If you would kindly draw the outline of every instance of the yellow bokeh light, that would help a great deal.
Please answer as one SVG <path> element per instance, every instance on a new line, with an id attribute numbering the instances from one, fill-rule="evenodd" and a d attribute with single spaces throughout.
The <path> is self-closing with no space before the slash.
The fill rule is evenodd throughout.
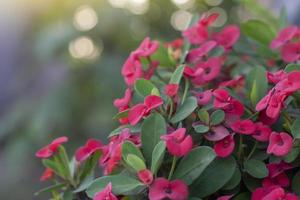
<path id="1" fill-rule="evenodd" d="M 133 13 L 133 14 L 140 15 L 144 14 L 148 11 L 149 7 L 149 0 L 128 0 L 127 9 Z"/>
<path id="2" fill-rule="evenodd" d="M 178 8 L 183 9 L 188 9 L 193 7 L 195 3 L 195 0 L 171 0 Z"/>
<path id="3" fill-rule="evenodd" d="M 175 29 L 181 31 L 185 30 L 188 26 L 192 17 L 192 14 L 184 10 L 179 10 L 175 12 L 174 12 L 171 17 L 171 24 L 174 28 Z"/>
<path id="4" fill-rule="evenodd" d="M 85 6 L 80 6 L 76 11 L 74 17 L 73 23 L 76 29 L 80 30 L 81 31 L 86 31 L 91 29 L 95 27 L 98 22 L 98 18 L 96 13 L 94 9 L 91 7 L 87 5 L 83 5 Z"/>
<path id="5" fill-rule="evenodd" d="M 128 2 L 128 0 L 109 0 L 109 2 L 111 5 L 112 6 L 118 8 L 122 8 L 126 7 L 126 5 Z"/>
<path id="6" fill-rule="evenodd" d="M 93 42 L 90 38 L 85 36 L 82 36 L 70 42 L 69 47 L 69 51 L 72 57 L 76 58 L 77 59 L 94 59 L 98 57 L 102 53 L 103 47 L 102 43 L 100 42 L 99 41 L 100 46 L 98 47 L 95 46 Z"/>

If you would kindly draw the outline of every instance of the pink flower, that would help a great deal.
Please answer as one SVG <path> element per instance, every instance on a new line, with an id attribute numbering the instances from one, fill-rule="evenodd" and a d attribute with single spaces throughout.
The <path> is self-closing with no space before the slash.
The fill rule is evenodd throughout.
<path id="1" fill-rule="evenodd" d="M 206 105 L 211 101 L 212 97 L 212 92 L 211 90 L 207 90 L 205 91 L 196 93 L 195 91 L 195 94 L 194 94 L 197 99 L 198 105 Z"/>
<path id="2" fill-rule="evenodd" d="M 132 98 L 132 93 L 131 89 L 127 88 L 125 92 L 124 97 L 122 98 L 115 99 L 113 103 L 115 107 L 120 108 L 124 108 L 124 107 L 128 108 L 128 106 Z"/>
<path id="3" fill-rule="evenodd" d="M 147 169 L 143 169 L 145 170 L 142 170 L 138 172 L 138 176 L 139 180 L 145 184 L 146 185 L 150 185 L 153 181 L 153 175 L 151 171 Z"/>
<path id="4" fill-rule="evenodd" d="M 247 119 L 245 120 L 237 120 L 231 124 L 230 128 L 234 131 L 241 134 L 249 135 L 253 133 L 255 131 L 256 127 L 255 125 L 251 120 Z"/>
<path id="5" fill-rule="evenodd" d="M 264 142 L 268 141 L 271 133 L 271 128 L 270 130 L 269 126 L 262 124 L 264 123 L 259 122 L 255 124 L 255 130 L 252 135 L 252 137 L 256 139 L 257 141 Z"/>
<path id="6" fill-rule="evenodd" d="M 193 143 L 192 138 L 190 135 L 186 135 L 186 129 L 184 128 L 180 128 L 169 134 L 161 136 L 161 139 L 165 141 L 166 143 L 167 148 L 170 154 L 171 154 L 178 157 L 184 156 L 192 149 Z"/>
<path id="7" fill-rule="evenodd" d="M 184 75 L 191 78 L 202 77 L 203 73 L 204 73 L 204 69 L 202 68 L 195 68 L 194 66 L 194 68 L 187 66 L 185 66 L 184 73 Z"/>
<path id="8" fill-rule="evenodd" d="M 151 61 L 151 63 L 150 63 L 148 68 L 147 71 L 144 72 L 144 78 L 148 80 L 150 80 L 153 75 L 154 74 L 156 70 L 159 65 L 159 61 Z"/>
<path id="9" fill-rule="evenodd" d="M 195 49 L 190 50 L 190 51 L 187 56 L 187 62 L 192 63 L 199 61 L 203 56 L 207 56 L 207 55 L 212 49 L 216 47 L 217 43 L 214 41 L 208 41 L 204 43 L 199 47 Z"/>
<path id="10" fill-rule="evenodd" d="M 94 198 L 92 199 L 95 200 L 118 200 L 118 199 L 112 192 L 112 185 L 111 183 L 107 183 L 109 184 L 101 191 L 95 194 Z"/>
<path id="11" fill-rule="evenodd" d="M 263 182 L 262 183 L 263 187 L 267 187 L 276 186 L 286 187 L 289 186 L 289 179 L 285 173 L 283 172 L 286 170 L 288 170 L 294 168 L 290 165 L 284 162 L 279 162 L 281 163 L 273 163 L 267 164 L 267 167 L 269 172 L 268 177 L 264 178 Z"/>
<path id="12" fill-rule="evenodd" d="M 60 145 L 67 142 L 68 140 L 68 138 L 64 136 L 62 137 L 60 137 L 54 140 L 48 145 L 44 147 L 38 151 L 36 152 L 36 156 L 40 158 L 48 158 L 52 156 L 56 152 Z"/>
<path id="13" fill-rule="evenodd" d="M 179 49 L 183 46 L 184 42 L 182 38 L 178 38 L 170 42 L 167 42 L 163 45 L 167 48 L 168 48 L 170 47 L 174 49 Z"/>
<path id="14" fill-rule="evenodd" d="M 284 200 L 299 200 L 299 198 L 295 195 L 291 193 L 287 193 L 280 187 L 275 186 L 271 187 L 266 187 L 257 188 L 252 194 L 251 200 Z"/>
<path id="15" fill-rule="evenodd" d="M 167 84 L 164 89 L 165 94 L 170 97 L 174 97 L 178 92 L 179 86 L 178 84 Z"/>
<path id="16" fill-rule="evenodd" d="M 78 162 L 82 162 L 89 158 L 91 155 L 97 151 L 100 151 L 103 146 L 102 142 L 98 140 L 93 139 L 89 139 L 85 145 L 81 147 L 76 150 L 75 157 Z"/>
<path id="17" fill-rule="evenodd" d="M 281 50 L 281 55 L 282 59 L 286 62 L 292 62 L 296 61 L 300 59 L 300 42 L 296 43 L 289 43 L 283 46 Z"/>
<path id="18" fill-rule="evenodd" d="M 219 200 L 230 200 L 232 196 L 233 197 L 235 195 L 223 195 L 225 196 L 221 196 L 216 199 Z"/>
<path id="19" fill-rule="evenodd" d="M 225 138 L 215 143 L 214 148 L 214 150 L 217 155 L 218 156 L 224 158 L 230 155 L 233 151 L 235 146 L 234 135 L 232 134 L 225 137 Z"/>
<path id="20" fill-rule="evenodd" d="M 226 27 L 220 32 L 214 34 L 213 37 L 219 45 L 223 46 L 225 48 L 223 49 L 229 50 L 236 42 L 239 38 L 240 34 L 240 31 L 238 27 L 234 25 L 230 25 Z"/>
<path id="21" fill-rule="evenodd" d="M 280 31 L 275 39 L 273 39 L 270 45 L 271 50 L 272 49 L 276 49 L 279 48 L 284 45 L 288 42 L 296 35 L 298 31 L 298 27 L 294 26 L 288 26 Z"/>
<path id="22" fill-rule="evenodd" d="M 163 101 L 161 97 L 153 95 L 150 95 L 145 98 L 144 103 L 141 103 L 134 106 L 130 109 L 128 115 L 128 119 L 131 125 L 133 126 L 137 124 L 142 118 L 148 115 L 151 111 L 152 110 L 162 105 L 163 103 Z"/>
<path id="23" fill-rule="evenodd" d="M 219 85 L 219 87 L 236 87 L 240 86 L 240 87 L 244 85 L 244 77 L 242 76 L 237 76 L 236 78 L 226 81 L 221 82 Z"/>
<path id="24" fill-rule="evenodd" d="M 198 23 L 184 31 L 183 34 L 184 37 L 188 39 L 191 44 L 200 44 L 203 42 L 208 39 L 208 32 L 207 28 L 217 19 L 218 15 L 219 14 L 214 13 L 207 16 L 207 14 L 203 15 L 199 21 L 198 22 Z"/>
<path id="25" fill-rule="evenodd" d="M 121 72 L 125 80 L 126 84 L 130 86 L 134 84 L 136 80 L 143 77 L 143 74 L 142 65 L 139 59 L 137 54 L 133 52 L 130 55 L 124 64 Z"/>
<path id="26" fill-rule="evenodd" d="M 211 129 L 208 133 L 204 134 L 204 136 L 207 140 L 212 141 L 219 141 L 223 139 L 230 134 L 228 130 L 224 126 L 220 125 L 218 126 L 211 127 Z"/>
<path id="27" fill-rule="evenodd" d="M 168 181 L 167 179 L 163 178 L 156 178 L 154 182 L 150 187 L 149 192 L 149 200 L 161 200 L 165 199 L 176 200 L 186 200 L 188 197 L 189 191 L 188 193 L 188 188 L 185 183 L 180 180 L 178 180 Z"/>
<path id="28" fill-rule="evenodd" d="M 140 140 L 140 136 L 138 135 L 131 135 L 130 130 L 125 128 L 122 131 L 119 135 L 114 136 L 110 138 L 110 143 L 105 146 L 102 147 L 103 154 L 100 159 L 100 165 L 105 168 L 103 173 L 106 175 L 110 174 L 118 165 L 121 160 L 122 156 L 122 146 L 124 142 L 128 140 L 129 141 L 133 142 L 136 146 L 140 146 L 141 141 Z"/>
<path id="29" fill-rule="evenodd" d="M 52 169 L 48 168 L 47 167 L 40 178 L 40 181 L 45 181 L 51 179 L 54 175 L 54 171 Z"/>
<path id="30" fill-rule="evenodd" d="M 273 154 L 277 156 L 284 156 L 288 154 L 291 149 L 293 145 L 293 138 L 288 134 L 284 132 L 279 133 L 275 132 L 272 132 L 270 137 L 270 141 L 267 149 L 267 153 L 269 154 Z"/>
<path id="31" fill-rule="evenodd" d="M 282 80 L 276 84 L 275 89 L 280 91 L 279 93 L 283 95 L 288 94 L 290 94 L 300 89 L 300 72 L 298 71 L 293 71 L 286 75 L 285 79 Z"/>
<path id="32" fill-rule="evenodd" d="M 286 77 L 286 72 L 283 70 L 279 70 L 279 71 L 272 73 L 268 71 L 267 70 L 267 75 L 268 81 L 275 84 L 282 80 Z"/>
<path id="33" fill-rule="evenodd" d="M 157 41 L 153 41 L 155 40 L 151 41 L 151 39 L 148 37 L 147 37 L 141 42 L 140 46 L 134 51 L 138 54 L 138 56 L 144 57 L 148 57 L 152 55 L 157 50 L 159 46 L 159 42 Z"/>

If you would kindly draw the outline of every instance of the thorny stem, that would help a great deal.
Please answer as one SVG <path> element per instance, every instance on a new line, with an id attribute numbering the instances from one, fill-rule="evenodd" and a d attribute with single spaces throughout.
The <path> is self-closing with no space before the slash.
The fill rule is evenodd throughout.
<path id="1" fill-rule="evenodd" d="M 168 178 L 169 181 L 171 179 L 175 169 L 177 158 L 178 157 L 174 156 L 172 161 L 172 165 L 171 168 Z"/>

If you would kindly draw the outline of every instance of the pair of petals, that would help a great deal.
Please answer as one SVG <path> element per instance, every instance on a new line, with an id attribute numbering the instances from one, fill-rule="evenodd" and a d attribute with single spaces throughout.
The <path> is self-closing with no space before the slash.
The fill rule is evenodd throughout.
<path id="1" fill-rule="evenodd" d="M 226 26 L 221 32 L 213 34 L 213 39 L 220 45 L 224 47 L 224 49 L 228 50 L 232 48 L 232 46 L 236 43 L 240 36 L 240 30 L 238 26 L 232 25 L 228 25 L 230 26 Z"/>
<path id="2" fill-rule="evenodd" d="M 189 194 L 187 185 L 183 182 L 180 180 L 176 180 L 170 181 L 164 178 L 157 178 L 150 187 L 149 190 L 149 200 L 161 200 L 165 199 L 176 200 L 184 200 L 188 199 L 188 194 Z"/>
<path id="3" fill-rule="evenodd" d="M 230 125 L 230 127 L 234 132 L 247 135 L 250 135 L 255 131 L 256 127 L 255 125 L 251 120 L 247 119 L 245 120 L 237 120 Z"/>
<path id="4" fill-rule="evenodd" d="M 85 145 L 77 149 L 75 153 L 75 157 L 78 162 L 82 162 L 89 158 L 91 155 L 97 151 L 100 151 L 102 149 L 103 145 L 101 141 L 100 140 L 90 139 L 89 139 Z"/>
<path id="5" fill-rule="evenodd" d="M 273 186 L 271 187 L 261 187 L 256 189 L 252 194 L 251 200 L 282 200 L 280 199 L 289 200 L 299 200 L 299 198 L 294 194 L 290 193 L 286 193 L 283 188 L 277 186 Z"/>
<path id="6" fill-rule="evenodd" d="M 256 139 L 257 141 L 264 142 L 268 141 L 271 133 L 272 132 L 269 126 L 265 125 L 261 122 L 259 122 L 255 124 L 255 131 L 253 132 L 252 137 Z"/>
<path id="7" fill-rule="evenodd" d="M 225 137 L 225 138 L 215 143 L 214 148 L 214 150 L 217 155 L 218 156 L 224 158 L 230 156 L 233 151 L 235 147 L 234 135 L 232 134 Z"/>
<path id="8" fill-rule="evenodd" d="M 179 86 L 178 84 L 167 84 L 164 89 L 164 93 L 169 97 L 172 97 L 176 96 L 178 92 Z"/>
<path id="9" fill-rule="evenodd" d="M 287 133 L 283 132 L 279 133 L 276 132 L 272 132 L 269 140 L 270 140 L 267 150 L 268 155 L 269 154 L 273 154 L 276 156 L 283 156 L 287 155 L 292 148 L 293 146 L 293 138 Z"/>
<path id="10" fill-rule="evenodd" d="M 37 151 L 35 155 L 39 158 L 48 158 L 52 156 L 56 152 L 60 145 L 67 142 L 68 140 L 68 138 L 64 136 L 62 137 L 57 138 L 54 140 L 48 145 L 44 147 L 38 151 Z"/>
<path id="11" fill-rule="evenodd" d="M 175 156 L 178 157 L 184 156 L 192 150 L 193 144 L 192 138 L 190 135 L 186 135 L 186 129 L 184 128 L 180 128 L 175 131 L 169 134 L 161 136 L 161 139 L 165 141 L 168 151 L 170 154 Z"/>
<path id="12" fill-rule="evenodd" d="M 129 110 L 128 117 L 129 123 L 133 126 L 137 124 L 142 118 L 148 115 L 151 111 L 152 110 L 162 105 L 163 103 L 163 101 L 161 97 L 154 95 L 150 95 L 145 98 L 144 103 L 141 103 L 134 106 Z"/>
<path id="13" fill-rule="evenodd" d="M 296 26 L 288 26 L 280 31 L 275 39 L 273 39 L 270 45 L 271 50 L 272 49 L 276 49 L 281 47 L 291 40 L 295 37 L 298 31 L 298 27 Z"/>
<path id="14" fill-rule="evenodd" d="M 101 191 L 95 194 L 94 198 L 92 199 L 95 200 L 118 200 L 118 199 L 112 192 L 112 185 L 111 183 L 107 183 L 109 184 Z"/>

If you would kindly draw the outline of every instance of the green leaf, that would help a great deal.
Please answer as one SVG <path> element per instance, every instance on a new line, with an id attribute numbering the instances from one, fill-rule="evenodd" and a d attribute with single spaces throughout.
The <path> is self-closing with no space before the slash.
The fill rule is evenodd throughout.
<path id="1" fill-rule="evenodd" d="M 229 157 L 225 159 L 223 158 L 217 158 L 211 163 L 206 168 L 195 182 L 191 185 L 190 190 L 191 196 L 200 197 L 205 197 L 210 195 L 214 193 L 220 189 L 230 180 L 234 173 L 236 168 L 236 163 L 234 158 L 233 157 Z"/>
<path id="2" fill-rule="evenodd" d="M 173 175 L 174 179 L 179 179 L 185 181 L 185 183 L 189 185 L 193 183 L 194 180 L 198 178 L 201 174 L 214 159 L 216 156 L 214 152 L 210 147 L 202 146 L 200 147 L 195 148 L 180 161 Z"/>
<path id="3" fill-rule="evenodd" d="M 299 71 L 300 69 L 300 65 L 298 64 L 290 63 L 292 64 L 288 64 L 285 68 L 284 71 L 286 72 Z"/>
<path id="4" fill-rule="evenodd" d="M 209 131 L 209 127 L 205 125 L 200 124 L 198 125 L 193 125 L 194 130 L 198 133 L 205 133 Z"/>
<path id="5" fill-rule="evenodd" d="M 166 126 L 165 119 L 158 113 L 152 113 L 149 117 L 145 119 L 142 125 L 141 132 L 141 138 L 143 155 L 144 155 L 148 164 L 151 162 L 152 158 L 152 153 L 157 143 L 161 141 L 160 137 L 165 134 L 166 134 Z"/>
<path id="6" fill-rule="evenodd" d="M 143 160 L 139 157 L 133 154 L 128 154 L 125 160 L 125 162 L 135 170 L 137 171 L 137 172 L 141 170 L 146 169 L 146 166 Z"/>
<path id="7" fill-rule="evenodd" d="M 245 193 L 241 193 L 234 197 L 233 200 L 250 200 L 251 198 L 251 194 L 248 192 L 243 192 Z"/>
<path id="8" fill-rule="evenodd" d="M 108 137 L 113 137 L 111 136 L 119 135 L 122 131 L 122 130 L 126 128 L 130 129 L 131 133 L 139 133 L 141 131 L 141 127 L 138 125 L 134 126 L 134 127 L 130 125 L 125 125 L 121 126 L 117 128 L 110 133 Z"/>
<path id="9" fill-rule="evenodd" d="M 179 108 L 178 110 L 171 119 L 170 122 L 173 123 L 173 124 L 183 120 L 189 116 L 197 107 L 197 101 L 195 97 L 188 97 L 184 102 Z"/>
<path id="10" fill-rule="evenodd" d="M 215 125 L 217 125 L 223 122 L 225 117 L 225 112 L 222 110 L 217 110 L 213 112 L 210 117 L 211 121 L 210 119 L 210 124 L 214 126 Z"/>
<path id="11" fill-rule="evenodd" d="M 259 100 L 263 98 L 267 92 L 268 87 L 268 83 L 265 73 L 266 75 L 266 71 L 263 67 L 257 66 L 252 69 L 248 75 L 246 81 L 246 86 L 250 94 L 249 94 L 251 102 L 253 106 L 256 106 Z"/>
<path id="12" fill-rule="evenodd" d="M 55 173 L 56 174 L 59 176 L 64 178 L 65 176 L 64 172 L 59 163 L 56 162 L 49 159 L 43 159 L 42 162 L 45 167 L 48 168 L 52 169 Z"/>
<path id="13" fill-rule="evenodd" d="M 243 174 L 243 181 L 245 185 L 249 191 L 253 192 L 256 188 L 261 187 L 261 179 L 258 179 L 253 177 L 248 174 L 244 173 L 246 174 Z"/>
<path id="14" fill-rule="evenodd" d="M 208 125 L 210 120 L 209 115 L 209 114 L 206 109 L 203 108 L 198 111 L 198 116 L 200 120 L 201 121 L 206 124 Z"/>
<path id="15" fill-rule="evenodd" d="M 164 47 L 162 43 L 161 43 L 159 47 L 156 51 L 151 57 L 152 61 L 153 60 L 159 61 L 159 65 L 163 67 L 171 67 L 175 66 L 176 63 L 172 56 L 169 55 L 168 50 L 168 49 Z"/>
<path id="16" fill-rule="evenodd" d="M 56 190 L 64 187 L 65 185 L 65 183 L 58 183 L 54 185 L 52 185 L 50 186 L 42 189 L 34 193 L 35 196 L 37 196 L 41 194 L 41 193 L 50 192 L 54 190 Z"/>
<path id="17" fill-rule="evenodd" d="M 269 25 L 262 21 L 258 20 L 250 20 L 242 24 L 241 25 L 241 32 L 245 35 L 259 43 L 263 45 L 268 46 L 272 40 L 273 39 L 276 37 L 276 33 Z"/>
<path id="18" fill-rule="evenodd" d="M 165 153 L 166 146 L 164 141 L 160 141 L 155 147 L 152 153 L 151 170 L 153 174 L 156 174 L 163 160 Z"/>
<path id="19" fill-rule="evenodd" d="M 86 177 L 87 177 L 94 173 L 93 172 L 95 168 L 97 165 L 99 159 L 102 154 L 102 152 L 98 151 L 99 152 L 95 152 L 87 161 L 86 160 L 82 168 L 82 171 L 80 173 L 80 180 L 82 181 L 86 179 Z"/>
<path id="20" fill-rule="evenodd" d="M 222 55 L 225 51 L 224 47 L 221 46 L 217 46 L 219 47 L 216 47 L 212 50 L 209 52 L 208 57 L 217 57 Z"/>
<path id="21" fill-rule="evenodd" d="M 129 141 L 125 141 L 122 146 L 122 156 L 124 160 L 126 160 L 128 155 L 131 154 L 135 155 L 140 158 L 140 159 L 145 160 L 140 150 L 133 142 Z"/>
<path id="22" fill-rule="evenodd" d="M 288 163 L 290 163 L 294 161 L 295 161 L 299 154 L 300 149 L 298 148 L 300 147 L 294 147 L 296 148 L 292 148 L 286 156 L 284 156 L 283 160 Z"/>
<path id="23" fill-rule="evenodd" d="M 134 88 L 137 93 L 143 97 L 145 97 L 149 95 L 151 95 L 158 94 L 157 96 L 159 96 L 159 90 L 157 89 L 153 83 L 151 83 L 151 81 L 144 79 L 140 79 L 135 82 Z"/>
<path id="24" fill-rule="evenodd" d="M 93 198 L 96 193 L 99 192 L 104 189 L 107 185 L 107 184 L 111 182 L 112 186 L 113 193 L 116 195 L 127 195 L 134 194 L 133 191 L 140 188 L 145 187 L 142 183 L 135 179 L 131 177 L 124 175 L 112 175 L 110 176 L 105 176 L 95 179 L 88 188 L 86 192 L 89 197 Z"/>
<path id="25" fill-rule="evenodd" d="M 231 178 L 225 185 L 222 189 L 225 190 L 231 190 L 235 188 L 236 186 L 240 184 L 241 178 L 241 173 L 238 167 L 237 166 L 232 177 Z"/>
<path id="26" fill-rule="evenodd" d="M 179 84 L 183 74 L 184 68 L 185 68 L 184 65 L 180 65 L 180 66 L 176 68 L 176 69 L 172 75 L 170 80 L 170 84 Z"/>
<path id="27" fill-rule="evenodd" d="M 292 191 L 295 192 L 299 197 L 300 193 L 300 171 L 298 171 L 294 176 L 292 180 L 292 185 L 291 183 L 292 187 Z"/>
<path id="28" fill-rule="evenodd" d="M 251 159 L 244 161 L 244 167 L 246 171 L 247 172 L 252 176 L 256 178 L 263 178 L 267 176 L 268 176 L 268 170 L 264 162 L 263 162 L 259 160 Z"/>
<path id="29" fill-rule="evenodd" d="M 124 118 L 126 118 L 128 115 L 129 109 L 122 111 L 116 114 L 113 118 L 114 120 L 118 120 Z"/>
<path id="30" fill-rule="evenodd" d="M 89 175 L 85 177 L 85 179 L 81 181 L 80 185 L 74 190 L 73 189 L 73 193 L 76 193 L 86 190 L 93 181 L 94 179 L 94 175 L 95 174 L 91 173 Z"/>
<path id="31" fill-rule="evenodd" d="M 300 137 L 300 117 L 296 119 L 295 119 L 291 127 L 291 132 L 294 138 L 295 138 L 299 139 Z"/>

